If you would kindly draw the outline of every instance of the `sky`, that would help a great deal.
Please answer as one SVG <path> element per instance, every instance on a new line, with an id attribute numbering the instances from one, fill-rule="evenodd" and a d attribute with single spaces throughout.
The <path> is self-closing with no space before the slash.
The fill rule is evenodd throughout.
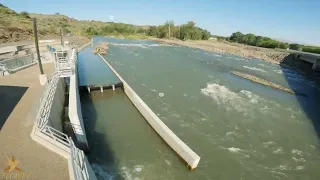
<path id="1" fill-rule="evenodd" d="M 53 14 L 57 12 L 80 20 L 94 20 L 120 22 L 139 25 L 157 25 L 165 23 L 168 20 L 172 20 L 177 24 L 182 24 L 192 20 L 200 27 L 209 30 L 213 35 L 229 36 L 234 32 L 239 31 L 243 33 L 252 33 L 273 38 L 279 40 L 320 46 L 320 0 L 160 0 L 115 0 L 111 1 L 107 0 L 54 0 L 50 1 L 40 0 L 0 0 L 1 3 L 18 12 L 25 11 L 32 13 Z"/>

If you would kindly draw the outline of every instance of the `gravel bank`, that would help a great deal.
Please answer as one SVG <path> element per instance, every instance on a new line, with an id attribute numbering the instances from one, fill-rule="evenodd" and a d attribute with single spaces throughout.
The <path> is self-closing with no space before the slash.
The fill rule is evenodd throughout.
<path id="1" fill-rule="evenodd" d="M 226 54 L 231 54 L 247 58 L 252 58 L 261 59 L 272 63 L 279 64 L 282 59 L 283 59 L 290 54 L 289 53 L 278 51 L 274 49 L 270 49 L 250 46 L 240 44 L 225 42 L 221 42 L 213 40 L 211 41 L 198 40 L 194 41 L 186 41 L 167 39 L 149 38 L 152 40 L 162 43 L 173 44 L 178 45 L 189 46 L 187 47 L 197 48 L 205 50 L 210 51 Z"/>

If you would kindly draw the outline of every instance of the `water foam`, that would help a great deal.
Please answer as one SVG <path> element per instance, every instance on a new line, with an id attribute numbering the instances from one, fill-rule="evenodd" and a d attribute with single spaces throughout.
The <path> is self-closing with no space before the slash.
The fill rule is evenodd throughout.
<path id="1" fill-rule="evenodd" d="M 233 92 L 231 91 L 226 87 L 215 83 L 211 84 L 208 83 L 206 88 L 201 89 L 201 93 L 205 95 L 210 96 L 218 105 L 223 107 L 227 109 L 228 110 L 233 109 L 237 111 L 238 112 L 246 112 L 248 109 L 253 108 L 252 104 L 258 104 L 260 100 L 264 100 L 263 99 L 249 91 L 243 90 L 242 90 L 238 93 Z"/>
<path id="2" fill-rule="evenodd" d="M 118 173 L 107 171 L 103 166 L 96 164 L 92 163 L 94 164 L 91 164 L 92 169 L 97 176 L 107 180 L 112 180 L 116 178 L 117 174 Z"/>
<path id="3" fill-rule="evenodd" d="M 229 147 L 231 148 L 226 148 L 227 150 L 233 153 L 237 153 L 243 150 L 239 149 L 241 148 Z"/>
<path id="4" fill-rule="evenodd" d="M 267 71 L 264 70 L 259 68 L 247 66 L 243 66 L 243 68 L 244 68 L 256 71 L 265 72 Z"/>
<path id="5" fill-rule="evenodd" d="M 151 44 L 135 43 L 124 44 L 118 43 L 111 43 L 109 44 L 115 46 L 130 47 L 134 47 L 147 48 L 152 47 L 167 46 L 171 46 L 173 45 L 165 44 Z"/>
<path id="6" fill-rule="evenodd" d="M 222 55 L 214 54 L 211 55 L 218 57 L 222 57 Z"/>

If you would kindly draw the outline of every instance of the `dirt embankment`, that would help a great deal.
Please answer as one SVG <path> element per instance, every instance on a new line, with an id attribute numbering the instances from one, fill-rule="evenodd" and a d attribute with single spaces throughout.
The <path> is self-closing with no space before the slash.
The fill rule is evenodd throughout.
<path id="1" fill-rule="evenodd" d="M 269 49 L 263 48 L 244 45 L 240 44 L 225 42 L 213 41 L 215 40 L 209 41 L 198 40 L 194 41 L 183 41 L 179 40 L 151 38 L 151 40 L 152 40 L 163 43 L 171 44 L 188 46 L 193 48 L 197 48 L 205 50 L 210 51 L 227 54 L 231 54 L 247 58 L 253 58 L 260 59 L 273 63 L 279 64 L 282 59 L 283 59 L 290 54 L 289 53 L 283 52 L 273 49 Z"/>

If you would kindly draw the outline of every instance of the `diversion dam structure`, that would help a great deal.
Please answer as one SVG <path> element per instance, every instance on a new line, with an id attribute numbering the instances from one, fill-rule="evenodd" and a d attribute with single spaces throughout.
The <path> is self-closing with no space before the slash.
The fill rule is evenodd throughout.
<path id="1" fill-rule="evenodd" d="M 69 173 L 70 179 L 95 179 L 97 178 L 84 152 L 91 153 L 91 148 L 88 142 L 85 127 L 85 123 L 91 123 L 88 121 L 84 122 L 82 112 L 81 94 L 86 93 L 104 93 L 112 91 L 119 93 L 125 94 L 132 104 L 127 104 L 130 109 L 135 108 L 145 118 L 140 118 L 141 120 L 145 119 L 154 130 L 153 134 L 157 133 L 170 147 L 184 160 L 190 169 L 196 168 L 201 158 L 171 131 L 143 101 L 116 71 L 104 59 L 96 55 L 91 54 L 99 59 L 103 66 L 93 63 L 94 60 L 86 59 L 86 63 L 92 63 L 94 66 L 83 66 L 78 64 L 78 54 L 76 50 L 70 47 L 61 47 L 49 52 L 54 58 L 55 71 L 44 87 L 40 97 L 35 104 L 31 114 L 31 118 L 35 118 L 35 123 L 30 137 L 35 141 L 68 160 Z M 91 76 L 87 76 L 86 71 L 92 75 L 104 76 L 96 71 L 94 72 L 90 71 L 90 67 L 96 68 L 98 66 L 104 72 L 108 74 L 101 83 Z M 66 123 L 70 126 L 69 131 L 64 128 Z M 106 149 L 99 149 L 103 152 Z"/>
<path id="2" fill-rule="evenodd" d="M 44 126 L 39 126 L 36 134 L 42 138 L 33 138 L 48 141 L 44 146 L 54 150 L 70 161 L 70 173 L 77 177 L 91 173 L 98 179 L 267 179 L 318 179 L 319 173 L 317 166 L 320 161 L 318 154 L 318 138 L 313 123 L 317 123 L 319 102 L 319 85 L 290 69 L 277 65 L 254 59 L 243 58 L 231 55 L 204 51 L 181 46 L 162 46 L 153 41 L 133 40 L 124 40 L 101 37 L 94 37 L 92 46 L 89 44 L 78 52 L 74 66 L 56 66 L 60 71 L 46 84 L 48 92 L 43 101 L 40 112 L 45 112 L 37 117 L 37 122 L 49 122 Z M 166 128 L 161 126 L 156 116 L 202 158 L 194 172 L 188 171 L 187 164 L 191 169 L 191 162 L 185 164 L 181 162 L 191 155 L 187 154 L 180 155 L 177 150 L 172 148 L 165 138 L 170 139 L 174 136 L 162 137 L 161 133 L 167 133 Z M 232 71 L 250 74 L 308 95 L 302 97 L 262 85 L 232 74 Z M 107 55 L 101 57 L 92 53 L 93 46 L 100 42 L 111 42 Z M 72 130 L 72 136 L 61 128 L 61 118 L 65 118 Z M 68 116 L 73 106 L 77 115 Z M 78 78 L 71 81 L 71 76 L 76 73 Z M 72 94 L 71 89 L 78 92 L 72 92 L 79 98 L 71 98 Z M 153 126 L 158 127 L 162 132 L 155 131 Z M 62 57 L 61 63 L 67 63 Z M 156 117 L 147 108 L 152 109 Z M 80 105 L 76 102 L 80 99 Z"/>
<path id="3" fill-rule="evenodd" d="M 200 160 L 200 157 L 190 148 L 171 131 L 161 120 L 147 105 L 134 91 L 126 82 L 107 61 L 107 60 L 103 58 L 100 54 L 98 54 L 108 66 L 112 71 L 119 79 L 122 82 L 124 91 L 131 101 L 148 122 L 161 137 L 188 165 L 191 169 L 192 169 L 196 168 Z"/>
<path id="4" fill-rule="evenodd" d="M 134 91 L 126 82 L 116 71 L 100 54 L 96 55 L 92 54 L 89 49 L 85 49 L 86 57 L 80 57 L 84 60 L 79 61 L 78 67 L 80 84 L 79 84 L 81 92 L 86 91 L 90 93 L 93 91 L 100 91 L 102 94 L 105 90 L 114 91 L 119 88 L 121 92 L 122 90 L 144 118 L 161 138 L 185 161 L 190 169 L 196 168 L 201 158 L 189 147 L 170 130 L 161 120 L 147 105 Z M 98 76 L 105 78 L 94 78 Z M 109 121 L 106 118 L 105 121 Z"/>

